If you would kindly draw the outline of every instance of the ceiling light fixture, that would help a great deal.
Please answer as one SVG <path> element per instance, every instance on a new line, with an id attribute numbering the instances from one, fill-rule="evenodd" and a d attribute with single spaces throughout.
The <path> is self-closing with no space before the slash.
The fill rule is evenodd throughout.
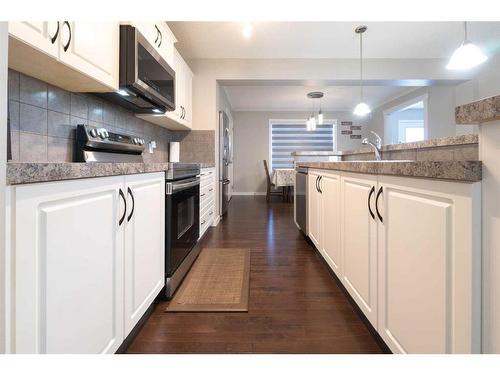
<path id="1" fill-rule="evenodd" d="M 247 23 L 243 25 L 242 34 L 245 39 L 250 39 L 253 33 L 253 26 L 249 23 Z"/>
<path id="2" fill-rule="evenodd" d="M 486 61 L 488 58 L 481 50 L 481 49 L 467 39 L 467 22 L 464 22 L 464 40 L 461 46 L 456 49 L 452 55 L 446 67 L 449 70 L 464 70 L 469 69 L 478 65 Z"/>
<path id="3" fill-rule="evenodd" d="M 370 113 L 371 111 L 370 107 L 363 101 L 363 60 L 362 62 L 363 57 L 362 48 L 363 48 L 362 43 L 362 37 L 363 33 L 367 30 L 367 26 L 359 26 L 355 29 L 355 33 L 359 34 L 360 38 L 360 102 L 354 109 L 353 113 L 358 116 L 364 116 Z"/>
<path id="4" fill-rule="evenodd" d="M 312 111 L 311 116 L 307 119 L 306 123 L 306 127 L 308 131 L 312 131 L 316 130 L 317 124 L 322 126 L 323 122 L 323 114 L 321 108 L 321 104 L 320 104 L 319 108 L 320 108 L 317 118 L 317 120 L 314 114 L 315 110 L 315 99 L 319 99 L 321 103 L 321 98 L 325 95 L 323 94 L 325 93 L 316 91 L 317 92 L 309 92 L 307 95 L 308 98 L 312 100 Z"/>

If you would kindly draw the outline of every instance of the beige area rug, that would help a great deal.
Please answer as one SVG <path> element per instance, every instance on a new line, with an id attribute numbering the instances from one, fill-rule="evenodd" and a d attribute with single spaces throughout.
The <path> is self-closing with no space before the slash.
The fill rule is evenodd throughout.
<path id="1" fill-rule="evenodd" d="M 200 254 L 167 308 L 166 312 L 243 312 L 248 311 L 249 279 L 250 269 L 250 249 L 242 248 L 204 248 Z"/>

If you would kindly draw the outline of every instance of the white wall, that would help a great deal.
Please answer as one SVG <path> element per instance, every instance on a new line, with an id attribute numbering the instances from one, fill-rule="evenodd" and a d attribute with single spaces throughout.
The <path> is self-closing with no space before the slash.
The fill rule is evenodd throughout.
<path id="1" fill-rule="evenodd" d="M 0 353 L 4 353 L 6 345 L 6 296 L 5 291 L 6 257 L 5 228 L 6 210 L 5 206 L 6 174 L 6 160 L 7 108 L 7 73 L 8 57 L 7 53 L 8 49 L 8 31 L 6 22 L 0 22 L 0 58 L 0 214 L 0 292 Z"/>
<path id="2" fill-rule="evenodd" d="M 370 118 L 370 128 L 375 131 L 384 139 L 384 143 L 387 143 L 384 130 L 384 111 L 393 107 L 395 107 L 412 99 L 427 94 L 428 100 L 428 138 L 438 138 L 456 135 L 455 114 L 455 86 L 430 86 L 420 88 L 400 97 L 388 102 L 377 108 L 373 109 Z"/>
<path id="3" fill-rule="evenodd" d="M 266 187 L 265 174 L 263 164 L 263 159 L 269 160 L 269 119 L 304 119 L 311 114 L 309 112 L 289 111 L 233 111 L 234 125 L 234 193 L 261 193 L 266 191 Z M 333 120 L 337 120 L 338 124 L 336 137 L 338 150 L 349 150 L 361 148 L 361 139 L 357 140 L 351 140 L 349 136 L 340 135 L 340 121 L 352 121 L 354 125 L 362 125 L 362 137 L 366 136 L 368 129 L 350 112 L 324 112 L 325 119 Z"/>

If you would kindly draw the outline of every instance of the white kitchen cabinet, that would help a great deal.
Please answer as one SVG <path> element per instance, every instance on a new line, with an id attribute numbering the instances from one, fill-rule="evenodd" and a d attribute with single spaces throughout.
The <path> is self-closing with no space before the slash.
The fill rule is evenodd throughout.
<path id="1" fill-rule="evenodd" d="M 70 91 L 79 92 L 107 92 L 117 90 L 119 83 L 119 24 L 114 22 L 53 21 L 55 22 L 9 22 L 9 67 Z"/>
<path id="2" fill-rule="evenodd" d="M 474 184 L 411 178 L 316 170 L 310 170 L 308 193 L 310 237 L 323 257 L 340 279 L 348 292 L 391 350 L 396 353 L 480 353 L 481 333 L 480 267 L 481 255 L 480 226 L 481 183 Z M 316 188 L 317 176 L 323 177 L 318 182 L 320 194 Z"/>
<path id="3" fill-rule="evenodd" d="M 199 236 L 201 239 L 208 229 L 213 224 L 216 215 L 215 210 L 215 168 L 202 168 L 200 172 L 200 223 Z"/>
<path id="4" fill-rule="evenodd" d="M 321 199 L 320 212 L 321 239 L 319 249 L 324 258 L 338 277 L 341 278 L 341 269 L 342 257 L 340 237 L 340 228 L 341 208 L 340 201 L 341 179 L 339 173 L 328 172 L 323 174 L 319 183 Z"/>
<path id="5" fill-rule="evenodd" d="M 56 21 L 23 21 L 21 22 L 9 22 L 8 28 L 10 35 L 29 44 L 35 48 L 50 56 L 57 59 L 59 55 L 59 43 L 57 39 L 58 33 L 60 30 L 60 22 Z"/>
<path id="6" fill-rule="evenodd" d="M 13 315 L 10 340 L 12 351 L 16 353 L 115 353 L 127 335 L 142 316 L 164 285 L 164 172 L 138 175 L 107 177 L 16 186 L 10 190 L 11 204 L 13 279 Z"/>
<path id="7" fill-rule="evenodd" d="M 380 197 L 379 207 L 383 221 L 378 223 L 379 259 L 379 333 L 394 353 L 478 353 L 480 349 L 480 239 L 479 184 L 470 184 L 381 176 L 379 180 L 379 187 L 384 190 Z"/>
<path id="8" fill-rule="evenodd" d="M 119 69 L 119 23 L 115 22 L 98 22 L 66 21 L 62 23 L 60 36 L 61 42 L 60 60 L 67 65 L 114 89 L 118 89 Z"/>
<path id="9" fill-rule="evenodd" d="M 124 288 L 125 318 L 125 336 L 127 336 L 144 314 L 164 286 L 165 254 L 165 180 L 163 172 L 153 174 L 142 174 L 126 176 L 126 190 L 128 214 L 125 223 L 125 251 L 124 260 L 125 264 L 124 273 L 125 284 Z"/>
<path id="10" fill-rule="evenodd" d="M 104 178 L 21 186 L 15 188 L 15 241 L 15 285 L 14 349 L 15 353 L 114 353 L 123 340 L 123 254 L 124 226 L 117 223 L 124 211 L 124 205 L 119 196 L 119 190 L 123 188 L 123 177 Z"/>
<path id="11" fill-rule="evenodd" d="M 132 24 L 146 39 L 157 51 L 160 55 L 171 67 L 175 66 L 174 50 L 175 50 L 174 45 L 177 41 L 174 35 L 168 26 L 164 21 L 153 22 L 149 21 L 149 22 L 143 21 L 145 22 L 132 22 Z"/>
<path id="12" fill-rule="evenodd" d="M 316 172 L 310 170 L 308 174 L 308 187 L 307 191 L 308 197 L 307 217 L 308 223 L 308 235 L 310 239 L 317 248 L 319 248 L 321 231 L 320 220 L 320 205 L 321 195 L 318 188 L 318 182 L 320 177 L 320 173 Z"/>
<path id="13" fill-rule="evenodd" d="M 343 173 L 341 180 L 341 240 L 342 262 L 342 281 L 345 287 L 373 326 L 377 328 L 377 223 L 376 218 L 372 217 L 368 208 L 373 202 L 372 198 L 377 187 L 377 177 L 372 175 L 364 175 Z"/>

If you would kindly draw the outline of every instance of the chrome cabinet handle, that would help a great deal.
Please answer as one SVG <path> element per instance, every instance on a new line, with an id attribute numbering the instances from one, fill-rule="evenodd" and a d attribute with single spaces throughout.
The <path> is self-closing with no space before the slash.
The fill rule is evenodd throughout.
<path id="1" fill-rule="evenodd" d="M 130 196 L 131 196 L 132 200 L 132 209 L 130 214 L 127 219 L 127 221 L 128 223 L 131 219 L 134 213 L 135 207 L 135 201 L 134 196 L 129 186 L 127 190 L 127 191 Z"/>
<path id="2" fill-rule="evenodd" d="M 58 36 L 60 28 L 60 23 L 61 22 L 57 21 L 57 28 L 55 33 L 50 39 L 51 43 L 54 44 Z"/>
<path id="3" fill-rule="evenodd" d="M 319 175 L 318 177 L 317 175 L 315 184 L 316 190 L 318 193 L 319 191 L 318 185 Z"/>
<path id="4" fill-rule="evenodd" d="M 368 199 L 368 209 L 371 216 L 373 220 L 375 220 L 375 216 L 371 208 L 371 198 L 375 191 L 375 186 L 372 186 L 372 187 L 369 194 Z"/>
<path id="5" fill-rule="evenodd" d="M 383 219 L 379 211 L 378 204 L 379 198 L 380 196 L 383 192 L 383 187 L 380 187 L 380 188 L 377 194 L 376 199 L 376 212 L 379 219 L 381 223 L 383 223 Z"/>
<path id="6" fill-rule="evenodd" d="M 319 176 L 318 185 L 318 189 L 321 194 L 323 193 L 321 188 L 321 184 L 323 176 Z"/>
<path id="7" fill-rule="evenodd" d="M 200 224 L 203 225 L 206 223 L 206 220 L 205 220 Z"/>
<path id="8" fill-rule="evenodd" d="M 201 197 L 205 196 L 205 193 L 203 193 L 200 195 Z"/>
<path id="9" fill-rule="evenodd" d="M 212 188 L 208 190 L 211 192 L 212 190 L 213 192 L 213 188 Z"/>
<path id="10" fill-rule="evenodd" d="M 123 199 L 124 205 L 124 211 L 122 216 L 119 221 L 119 226 L 121 226 L 126 216 L 127 208 L 127 204 L 125 196 L 121 188 L 119 190 L 119 194 L 122 199 Z"/>
<path id="11" fill-rule="evenodd" d="M 71 27 L 68 21 L 64 21 L 63 26 L 66 25 L 68 29 L 69 33 L 69 38 L 67 43 L 64 47 L 63 45 L 63 50 L 66 52 L 68 49 L 70 45 L 72 37 Z"/>

